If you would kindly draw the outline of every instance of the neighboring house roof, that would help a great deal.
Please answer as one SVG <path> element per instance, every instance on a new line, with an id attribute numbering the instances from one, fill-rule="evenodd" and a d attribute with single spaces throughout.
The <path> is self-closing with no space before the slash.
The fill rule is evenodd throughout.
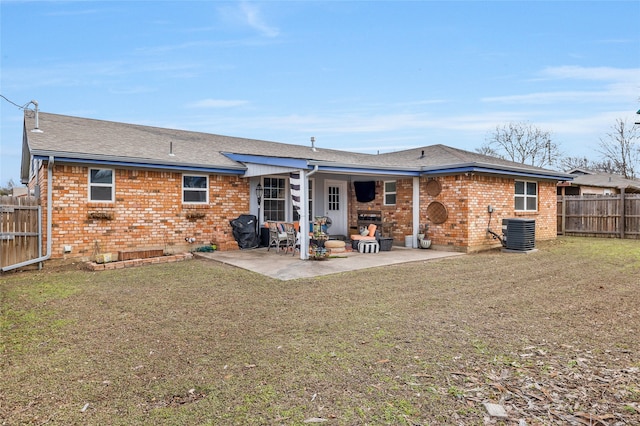
<path id="1" fill-rule="evenodd" d="M 598 173 L 595 171 L 583 168 L 574 168 L 566 172 L 569 174 L 576 175 L 590 175 Z"/>
<path id="2" fill-rule="evenodd" d="M 594 174 L 585 174 L 576 176 L 571 182 L 571 186 L 586 186 L 595 187 L 612 188 L 625 189 L 626 192 L 640 192 L 640 181 L 626 179 L 619 175 L 600 173 L 596 173 Z"/>
<path id="3" fill-rule="evenodd" d="M 325 171 L 358 174 L 388 174 L 411 176 L 474 172 L 515 175 L 541 179 L 562 180 L 571 179 L 571 175 L 536 167 L 529 166 L 442 145 L 436 145 L 384 154 L 367 154 L 227 136 L 83 118 L 39 112 L 37 119 L 34 111 L 25 110 L 22 169 L 21 178 L 24 183 L 29 177 L 29 156 L 44 160 L 52 156 L 58 162 L 65 162 L 166 169 L 244 175 L 248 168 L 247 163 L 287 168 L 318 168 Z M 33 131 L 38 121 L 38 131 Z"/>

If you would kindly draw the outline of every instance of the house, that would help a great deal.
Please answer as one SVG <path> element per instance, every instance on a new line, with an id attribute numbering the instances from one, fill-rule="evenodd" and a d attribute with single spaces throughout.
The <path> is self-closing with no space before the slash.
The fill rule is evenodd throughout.
<path id="1" fill-rule="evenodd" d="M 43 213 L 45 258 L 90 258 L 100 252 L 161 248 L 166 253 L 185 251 L 197 244 L 215 242 L 220 250 L 238 250 L 229 222 L 242 214 L 257 215 L 260 223 L 326 216 L 331 219 L 330 234 L 347 236 L 358 231 L 358 226 L 373 217 L 379 221 L 384 235 L 402 246 L 426 224 L 433 248 L 470 252 L 496 247 L 496 242 L 487 231 L 488 226 L 499 228 L 501 218 L 534 218 L 538 241 L 556 238 L 556 185 L 558 181 L 570 179 L 570 175 L 502 160 L 442 145 L 435 145 L 378 155 L 356 153 L 305 146 L 82 118 L 27 110 L 24 117 L 21 181 L 41 195 Z M 298 178 L 300 201 L 296 210 L 291 197 L 290 181 L 292 171 Z M 308 235 L 303 232 L 301 259 L 307 259 Z M 264 190 L 260 205 L 255 194 L 259 184 Z"/>
<path id="2" fill-rule="evenodd" d="M 572 180 L 558 183 L 557 195 L 605 195 L 620 194 L 622 190 L 626 193 L 640 193 L 640 181 L 627 179 L 619 175 L 613 174 L 595 172 L 591 170 L 580 168 L 575 168 L 567 172 L 571 175 L 574 176 Z"/>

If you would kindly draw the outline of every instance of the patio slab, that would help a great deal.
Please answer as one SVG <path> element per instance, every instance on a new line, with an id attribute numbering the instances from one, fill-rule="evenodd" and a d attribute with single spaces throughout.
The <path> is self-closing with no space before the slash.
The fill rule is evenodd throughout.
<path id="1" fill-rule="evenodd" d="M 323 261 L 309 260 L 301 260 L 296 252 L 295 258 L 292 254 L 276 253 L 273 249 L 269 251 L 265 248 L 207 253 L 194 252 L 195 256 L 216 261 L 248 270 L 281 280 L 289 280 L 301 278 L 307 278 L 337 273 L 410 262 L 421 261 L 427 261 L 461 255 L 465 253 L 440 251 L 429 249 L 414 249 L 394 246 L 390 251 L 375 253 L 346 252 Z"/>

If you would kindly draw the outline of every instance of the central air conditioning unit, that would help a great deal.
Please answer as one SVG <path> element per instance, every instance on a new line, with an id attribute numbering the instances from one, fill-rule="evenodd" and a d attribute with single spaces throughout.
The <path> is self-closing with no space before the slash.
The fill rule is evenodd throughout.
<path id="1" fill-rule="evenodd" d="M 502 220 L 503 247 L 507 250 L 516 251 L 526 251 L 535 250 L 535 219 L 523 219 L 511 218 Z"/>

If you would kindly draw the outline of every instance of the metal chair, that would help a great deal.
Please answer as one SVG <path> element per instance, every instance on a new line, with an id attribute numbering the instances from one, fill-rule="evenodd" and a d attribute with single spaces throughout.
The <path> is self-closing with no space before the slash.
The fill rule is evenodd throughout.
<path id="1" fill-rule="evenodd" d="M 275 244 L 276 252 L 277 253 L 279 252 L 280 248 L 283 244 L 287 245 L 288 236 L 286 232 L 280 230 L 277 222 L 268 222 L 269 230 L 269 239 L 268 252 Z"/>
<path id="2" fill-rule="evenodd" d="M 286 253 L 291 247 L 292 251 L 294 257 L 297 248 L 298 251 L 300 246 L 299 237 L 299 233 L 296 229 L 294 225 L 290 223 L 286 223 L 285 226 L 287 237 L 285 251 Z"/>

